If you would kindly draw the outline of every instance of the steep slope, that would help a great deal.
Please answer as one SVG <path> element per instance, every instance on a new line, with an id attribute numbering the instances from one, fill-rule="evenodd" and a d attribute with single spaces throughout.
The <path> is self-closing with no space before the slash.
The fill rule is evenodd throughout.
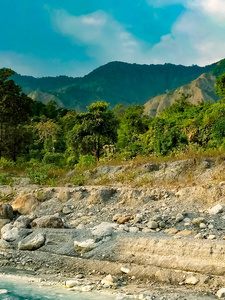
<path id="1" fill-rule="evenodd" d="M 63 76 L 55 77 L 36 78 L 27 76 L 23 76 L 16 74 L 13 78 L 16 83 L 20 85 L 25 93 L 32 94 L 33 99 L 43 101 L 46 99 L 46 94 L 52 95 L 61 101 L 64 106 L 69 109 L 75 109 L 78 111 L 86 111 L 86 106 L 95 101 L 102 100 L 108 102 L 112 108 L 117 104 L 131 105 L 134 104 L 143 104 L 151 98 L 188 83 L 200 76 L 201 74 L 209 71 L 214 65 L 203 67 L 194 66 L 188 67 L 180 65 L 167 64 L 161 65 L 145 65 L 131 64 L 120 62 L 112 62 L 98 68 L 82 78 L 74 78 Z M 34 92 L 39 89 L 43 94 Z M 45 95 L 45 99 L 41 96 Z"/>
<path id="2" fill-rule="evenodd" d="M 55 101 L 59 108 L 60 107 L 64 107 L 63 103 L 55 96 L 51 94 L 46 92 L 42 92 L 42 91 L 38 89 L 28 94 L 29 97 L 34 100 L 39 99 L 41 99 L 41 102 L 45 104 L 46 104 L 51 101 Z"/>
<path id="3" fill-rule="evenodd" d="M 181 97 L 181 94 L 190 95 L 189 99 L 190 103 L 197 105 L 199 103 L 205 101 L 210 101 L 213 103 L 218 102 L 219 96 L 214 93 L 215 87 L 216 78 L 213 74 L 209 73 L 204 73 L 199 77 L 195 80 L 190 83 L 168 92 L 162 95 L 157 96 L 148 101 L 145 105 L 145 113 L 149 116 L 154 117 L 164 109 L 168 106 L 172 105 L 175 101 Z"/>
<path id="4" fill-rule="evenodd" d="M 151 117 L 155 117 L 159 113 L 165 108 L 173 104 L 175 100 L 180 98 L 182 94 L 189 95 L 189 99 L 190 103 L 195 104 L 199 104 L 197 103 L 202 102 L 211 101 L 213 104 L 219 100 L 219 96 L 215 94 L 215 86 L 216 80 L 220 74 L 225 73 L 225 58 L 215 64 L 213 64 L 211 68 L 207 72 L 202 74 L 196 79 L 189 83 L 167 92 L 161 95 L 155 97 L 149 100 L 145 105 L 145 113 Z"/>

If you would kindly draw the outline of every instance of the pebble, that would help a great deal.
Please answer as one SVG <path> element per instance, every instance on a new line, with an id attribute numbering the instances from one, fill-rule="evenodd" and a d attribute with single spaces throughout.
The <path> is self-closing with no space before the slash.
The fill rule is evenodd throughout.
<path id="1" fill-rule="evenodd" d="M 225 298 L 225 288 L 222 288 L 216 292 L 218 293 L 216 294 L 218 298 Z"/>
<path id="2" fill-rule="evenodd" d="M 216 239 L 216 236 L 214 235 L 209 235 L 207 239 L 212 240 Z"/>

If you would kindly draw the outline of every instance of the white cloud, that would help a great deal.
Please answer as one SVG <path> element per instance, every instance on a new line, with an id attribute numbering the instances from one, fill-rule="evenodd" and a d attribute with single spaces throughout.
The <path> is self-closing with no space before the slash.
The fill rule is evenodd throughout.
<path id="1" fill-rule="evenodd" d="M 183 5 L 185 9 L 183 12 L 173 25 L 170 34 L 161 37 L 161 41 L 152 48 L 149 52 L 155 63 L 168 62 L 188 65 L 193 64 L 204 65 L 212 63 L 225 57 L 225 0 L 182 0 L 178 1 L 160 0 L 156 0 L 156 4 L 159 6 L 179 3 Z M 153 0 L 148 0 L 148 3 L 153 2 Z"/>
<path id="2" fill-rule="evenodd" d="M 204 14 L 218 18 L 220 18 L 224 23 L 225 21 L 225 17 L 224 19 L 225 11 L 225 1 L 223 0 L 192 0 L 190 1 L 186 0 L 185 3 L 186 6 L 192 8 L 192 9 L 196 9 L 202 11 Z"/>
<path id="3" fill-rule="evenodd" d="M 125 29 L 122 24 L 113 19 L 110 15 L 103 11 L 97 11 L 88 15 L 74 16 L 69 14 L 63 10 L 55 10 L 53 14 L 53 21 L 56 28 L 60 33 L 71 38 L 74 43 L 86 46 L 86 53 L 97 60 L 101 64 L 109 61 L 116 60 L 128 61 L 131 62 L 137 60 L 135 59 L 141 55 L 141 42 Z"/>

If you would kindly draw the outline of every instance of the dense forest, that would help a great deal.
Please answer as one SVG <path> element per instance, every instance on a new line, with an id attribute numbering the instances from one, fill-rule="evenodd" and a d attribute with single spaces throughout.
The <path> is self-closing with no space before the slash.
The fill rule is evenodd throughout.
<path id="1" fill-rule="evenodd" d="M 51 101 L 46 105 L 38 101 L 34 101 L 24 94 L 19 86 L 10 78 L 14 72 L 9 69 L 0 69 L 0 168 L 13 166 L 26 167 L 34 182 L 44 182 L 48 170 L 85 165 L 93 165 L 102 161 L 106 162 L 114 159 L 129 160 L 139 155 L 147 157 L 175 156 L 180 153 L 186 153 L 190 151 L 208 151 L 214 149 L 225 150 L 225 74 L 220 75 L 217 80 L 215 92 L 219 94 L 222 99 L 214 105 L 209 102 L 193 105 L 188 102 L 189 95 L 181 95 L 173 105 L 165 109 L 161 114 L 154 118 L 144 115 L 144 107 L 140 105 L 134 105 L 126 107 L 122 105 L 116 105 L 112 110 L 107 103 L 98 101 L 87 107 L 87 112 L 82 113 L 57 107 L 55 102 Z"/>

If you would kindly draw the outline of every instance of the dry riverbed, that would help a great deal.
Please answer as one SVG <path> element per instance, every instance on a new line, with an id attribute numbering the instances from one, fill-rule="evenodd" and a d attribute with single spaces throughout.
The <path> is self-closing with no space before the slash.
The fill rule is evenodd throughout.
<path id="1" fill-rule="evenodd" d="M 129 298 L 162 300 L 183 299 L 214 299 L 223 297 L 223 291 L 219 292 L 225 285 L 225 184 L 221 176 L 225 170 L 224 161 L 217 163 L 213 160 L 204 160 L 198 163 L 189 160 L 160 164 L 147 164 L 135 166 L 103 166 L 89 172 L 89 185 L 80 187 L 69 184 L 61 187 L 47 188 L 31 185 L 24 179 L 13 187 L 13 200 L 0 203 L 0 272 L 7 274 L 28 275 L 33 277 L 35 281 L 43 284 L 62 286 L 67 289 L 82 292 L 98 292 L 115 295 L 116 300 Z M 131 173 L 135 172 L 136 183 L 145 182 L 144 186 L 114 183 L 123 175 Z M 1 195 L 6 196 L 12 193 L 12 187 L 0 186 Z M 100 183 L 100 177 L 105 185 L 95 185 Z M 111 184 L 105 184 L 104 176 Z M 25 278 L 29 281 L 33 280 L 30 276 Z"/>

